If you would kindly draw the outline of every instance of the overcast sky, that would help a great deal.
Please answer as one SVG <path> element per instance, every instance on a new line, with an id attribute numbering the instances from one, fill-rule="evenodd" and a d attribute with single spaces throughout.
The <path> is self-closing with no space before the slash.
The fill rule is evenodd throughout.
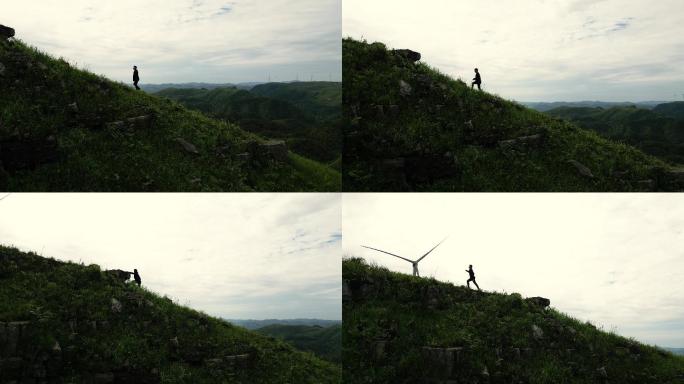
<path id="1" fill-rule="evenodd" d="M 359 256 L 395 271 L 411 274 L 411 263 L 361 247 L 362 243 L 412 259 L 420 257 L 447 235 L 447 240 L 419 263 L 420 274 L 465 286 L 468 265 L 473 264 L 479 286 L 486 291 L 520 292 L 524 297 L 539 296 L 550 298 L 552 307 L 571 316 L 647 343 L 668 347 L 684 347 L 684 196 L 675 194 L 360 194 L 343 196 L 343 251 L 346 256 Z"/>
<path id="2" fill-rule="evenodd" d="M 45 51 L 115 80 L 131 82 L 133 65 L 139 66 L 141 83 L 184 82 L 236 82 L 267 81 L 270 73 L 271 81 L 306 80 L 341 80 L 341 0 L 121 0 L 111 1 L 89 0 L 25 0 L 3 2 L 0 23 L 15 28 L 18 38 Z"/>
<path id="3" fill-rule="evenodd" d="M 216 316 L 235 319 L 302 318 L 341 319 L 341 263 L 340 194 L 310 194 L 13 194 L 0 202 L 0 243 L 58 259 L 99 265 L 104 269 L 139 270 L 145 287 L 161 295 L 167 295 L 180 303 Z"/>
<path id="4" fill-rule="evenodd" d="M 682 100 L 684 93 L 684 0 L 498 0 L 482 1 L 424 0 L 419 2 L 386 0 L 343 0 L 343 35 L 386 43 L 390 48 L 409 48 L 422 53 L 424 62 L 450 75 L 469 81 L 474 77 L 473 68 L 479 67 L 483 80 L 484 89 L 520 101 L 566 101 L 589 100 L 619 101 Z"/>

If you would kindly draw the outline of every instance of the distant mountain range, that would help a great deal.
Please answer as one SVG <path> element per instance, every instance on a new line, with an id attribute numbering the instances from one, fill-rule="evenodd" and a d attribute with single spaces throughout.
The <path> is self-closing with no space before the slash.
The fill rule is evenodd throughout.
<path id="1" fill-rule="evenodd" d="M 673 353 L 677 355 L 681 355 L 684 356 L 684 348 L 662 348 Z"/>
<path id="2" fill-rule="evenodd" d="M 582 107 L 597 108 L 609 108 L 614 107 L 635 106 L 639 108 L 651 109 L 660 104 L 667 103 L 669 101 L 653 101 L 631 102 L 615 102 L 593 101 L 583 101 L 569 102 L 560 101 L 556 102 L 520 102 L 523 105 L 541 112 L 545 112 L 556 108 L 565 107 L 578 108 Z"/>
<path id="3" fill-rule="evenodd" d="M 256 82 L 250 82 L 234 84 L 232 83 L 212 83 L 193 82 L 189 83 L 173 83 L 151 84 L 140 84 L 140 87 L 145 91 L 149 93 L 155 93 L 165 89 L 173 88 L 182 89 L 206 89 L 210 90 L 218 88 L 235 87 L 239 89 L 250 90 L 255 86 L 264 83 Z"/>
<path id="4" fill-rule="evenodd" d="M 313 326 L 327 327 L 335 325 L 341 324 L 341 320 L 306 319 L 266 319 L 262 320 L 246 319 L 224 319 L 233 324 L 252 330 L 261 328 L 272 325 L 290 325 Z"/>

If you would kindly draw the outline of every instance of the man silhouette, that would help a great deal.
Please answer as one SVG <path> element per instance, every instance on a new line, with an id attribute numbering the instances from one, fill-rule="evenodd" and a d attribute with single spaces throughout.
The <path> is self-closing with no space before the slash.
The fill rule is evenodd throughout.
<path id="1" fill-rule="evenodd" d="M 481 290 L 479 286 L 475 280 L 475 276 L 474 271 L 471 264 L 470 266 L 469 264 L 469 269 L 465 271 L 469 273 L 469 278 L 467 281 L 467 285 L 470 290 L 470 282 L 472 281 L 475 285 L 479 291 Z"/>
<path id="2" fill-rule="evenodd" d="M 481 83 L 482 83 L 480 74 L 478 68 L 476 68 L 474 69 L 475 73 L 475 78 L 473 78 L 473 82 L 471 84 L 471 90 L 476 85 L 478 86 L 478 90 L 481 90 Z"/>
<path id="3" fill-rule="evenodd" d="M 134 269 L 134 279 L 136 283 L 140 288 L 141 285 L 141 278 L 137 270 L 138 269 Z"/>
<path id="4" fill-rule="evenodd" d="M 137 66 L 134 66 L 133 69 L 134 69 L 133 78 L 133 82 L 136 89 L 136 90 L 140 90 L 140 88 L 138 86 L 138 84 L 139 80 L 140 80 L 138 71 Z"/>

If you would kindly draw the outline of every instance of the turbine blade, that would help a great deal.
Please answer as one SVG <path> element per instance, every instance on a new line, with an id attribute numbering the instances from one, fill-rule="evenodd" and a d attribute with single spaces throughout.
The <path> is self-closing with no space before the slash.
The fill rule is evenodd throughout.
<path id="1" fill-rule="evenodd" d="M 413 263 L 413 261 L 398 255 L 393 254 L 382 250 L 366 246 L 362 245 L 362 247 L 373 250 L 390 255 L 407 261 Z"/>
<path id="2" fill-rule="evenodd" d="M 441 241 L 431 249 L 425 254 L 416 261 L 417 262 L 421 261 L 424 258 L 429 254 L 442 243 L 448 238 L 445 238 Z"/>

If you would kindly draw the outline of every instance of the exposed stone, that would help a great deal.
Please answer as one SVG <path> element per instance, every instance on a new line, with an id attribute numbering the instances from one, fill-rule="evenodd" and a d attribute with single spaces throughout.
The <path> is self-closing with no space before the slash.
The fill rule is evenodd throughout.
<path id="1" fill-rule="evenodd" d="M 139 116 L 131 118 L 126 119 L 127 124 L 128 122 L 128 127 L 132 129 L 146 129 L 151 127 L 152 121 L 152 117 L 149 115 L 141 115 L 143 116 Z"/>
<path id="2" fill-rule="evenodd" d="M 61 353 L 62 350 L 60 345 L 58 341 L 55 341 L 55 343 L 52 348 L 52 351 L 55 353 Z"/>
<path id="3" fill-rule="evenodd" d="M 546 298 L 540 297 L 531 297 L 524 300 L 533 305 L 543 308 L 550 306 L 550 300 Z"/>
<path id="4" fill-rule="evenodd" d="M 15 36 L 15 30 L 12 28 L 2 25 L 0 25 L 0 39 L 7 40 L 5 39 L 11 38 Z"/>
<path id="5" fill-rule="evenodd" d="M 381 360 L 385 358 L 386 354 L 387 341 L 385 340 L 377 340 L 373 342 L 373 356 L 375 360 Z"/>
<path id="6" fill-rule="evenodd" d="M 286 162 L 288 159 L 288 150 L 285 141 L 281 140 L 270 140 L 266 142 L 259 145 L 260 151 L 261 153 L 278 161 L 282 162 Z"/>
<path id="7" fill-rule="evenodd" d="M 463 347 L 457 347 L 444 348 L 434 347 L 426 347 L 428 346 L 422 348 L 422 355 L 431 378 L 450 378 L 454 376 L 458 369 L 458 367 L 462 360 Z"/>
<path id="8" fill-rule="evenodd" d="M 78 105 L 75 101 L 67 106 L 69 111 L 73 113 L 77 113 L 79 110 Z"/>
<path id="9" fill-rule="evenodd" d="M 599 377 L 603 379 L 607 379 L 608 377 L 608 375 L 605 367 L 601 367 L 597 369 L 596 372 Z"/>
<path id="10" fill-rule="evenodd" d="M 581 163 L 575 160 L 568 160 L 568 163 L 574 166 L 579 173 L 579 174 L 588 178 L 593 178 L 595 177 L 589 168 L 584 165 Z"/>
<path id="11" fill-rule="evenodd" d="M 532 327 L 532 335 L 534 339 L 538 341 L 542 339 L 543 339 L 544 335 L 543 331 L 540 327 L 535 324 L 533 324 Z"/>
<path id="12" fill-rule="evenodd" d="M 119 313 L 122 311 L 122 304 L 116 298 L 112 298 L 111 301 L 111 308 L 112 312 Z"/>
<path id="13" fill-rule="evenodd" d="M 543 140 L 542 134 L 534 134 L 536 135 L 524 136 L 513 139 L 499 141 L 498 144 L 501 148 L 505 149 L 518 148 L 532 148 L 539 147 Z"/>
<path id="14" fill-rule="evenodd" d="M 198 155 L 200 153 L 199 152 L 195 146 L 191 143 L 184 139 L 179 137 L 174 140 L 181 145 L 185 151 L 189 153 Z"/>
<path id="15" fill-rule="evenodd" d="M 399 49 L 397 50 L 393 50 L 394 54 L 406 59 L 414 63 L 420 60 L 421 59 L 421 55 L 419 52 L 413 51 L 409 49 Z"/>
<path id="16" fill-rule="evenodd" d="M 123 282 L 128 281 L 130 278 L 132 274 L 131 272 L 125 271 L 118 269 L 114 270 L 107 270 L 104 272 L 110 275 Z"/>
<path id="17" fill-rule="evenodd" d="M 406 82 L 403 80 L 399 80 L 399 87 L 400 95 L 403 96 L 407 96 L 411 95 L 412 91 L 412 87 Z"/>

